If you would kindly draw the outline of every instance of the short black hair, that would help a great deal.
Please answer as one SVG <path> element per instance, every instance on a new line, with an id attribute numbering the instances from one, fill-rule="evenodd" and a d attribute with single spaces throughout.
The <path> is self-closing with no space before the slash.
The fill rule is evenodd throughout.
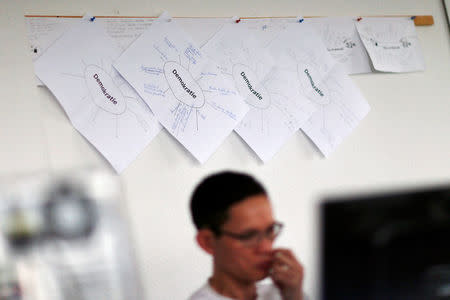
<path id="1" fill-rule="evenodd" d="M 219 173 L 213 174 L 207 177 L 200 182 L 195 189 L 191 197 L 190 205 L 191 215 L 194 224 L 198 230 L 206 228 L 212 230 L 218 237 L 220 234 L 220 227 L 228 220 L 228 210 L 232 205 L 244 200 L 245 198 L 258 195 L 268 195 L 263 185 L 254 178 L 247 174 L 229 171 L 225 171 Z"/>

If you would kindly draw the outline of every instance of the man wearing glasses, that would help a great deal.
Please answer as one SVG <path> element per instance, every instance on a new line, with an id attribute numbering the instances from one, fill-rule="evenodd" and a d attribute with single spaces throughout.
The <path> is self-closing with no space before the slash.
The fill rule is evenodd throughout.
<path id="1" fill-rule="evenodd" d="M 273 242 L 280 233 L 283 225 L 274 219 L 270 202 L 267 193 L 262 185 L 249 175 L 232 172 L 224 172 L 208 176 L 197 186 L 192 196 L 190 206 L 192 219 L 198 231 L 196 238 L 200 247 L 213 257 L 213 272 L 207 283 L 192 295 L 188 300 L 306 300 L 303 296 L 302 288 L 303 278 L 303 268 L 291 251 L 287 249 L 273 249 Z M 269 276 L 275 284 L 256 284 L 261 280 Z"/>

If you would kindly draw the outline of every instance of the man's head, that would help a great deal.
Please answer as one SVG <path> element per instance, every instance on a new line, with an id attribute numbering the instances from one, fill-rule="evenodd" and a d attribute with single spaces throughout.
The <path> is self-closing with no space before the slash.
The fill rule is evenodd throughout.
<path id="1" fill-rule="evenodd" d="M 251 196 L 267 194 L 263 186 L 251 176 L 242 173 L 230 172 L 229 171 L 215 174 L 205 178 L 195 189 L 191 198 L 190 208 L 193 221 L 197 229 L 209 229 L 217 235 L 220 235 L 220 228 L 225 223 L 228 218 L 228 211 L 231 206 L 242 201 L 246 198 Z"/>
<path id="2" fill-rule="evenodd" d="M 281 227 L 273 218 L 272 209 L 266 192 L 263 186 L 251 176 L 245 174 L 232 172 L 223 172 L 207 177 L 197 186 L 191 198 L 191 214 L 195 225 L 198 230 L 197 237 L 198 244 L 207 252 L 213 256 L 214 262 L 214 272 L 231 277 L 236 280 L 252 282 L 262 279 L 268 275 L 272 259 L 272 244 Z"/>

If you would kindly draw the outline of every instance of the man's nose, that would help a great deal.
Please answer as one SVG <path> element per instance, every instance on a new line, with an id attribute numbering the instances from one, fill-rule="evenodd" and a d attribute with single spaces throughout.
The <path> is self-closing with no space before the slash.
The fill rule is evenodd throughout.
<path id="1" fill-rule="evenodd" d="M 257 250 L 262 253 L 269 252 L 273 251 L 272 250 L 273 240 L 266 237 L 262 237 L 261 241 L 258 243 Z"/>

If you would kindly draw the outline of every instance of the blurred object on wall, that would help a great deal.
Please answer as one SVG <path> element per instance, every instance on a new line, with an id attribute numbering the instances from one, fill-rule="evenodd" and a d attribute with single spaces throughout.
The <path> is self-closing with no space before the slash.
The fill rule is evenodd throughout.
<path id="1" fill-rule="evenodd" d="M 321 300 L 356 299 L 376 300 L 381 299 L 398 300 L 402 299 L 417 300 L 450 300 L 450 185 L 431 188 L 417 189 L 357 196 L 327 198 L 320 206 L 321 232 Z"/>
<path id="2" fill-rule="evenodd" d="M 70 174 L 33 176 L 27 176 L 0 181 L 0 300 L 17 300 L 142 300 L 141 292 L 127 223 L 121 207 L 121 188 L 119 178 L 104 172 L 89 170 L 81 170 Z"/>
<path id="3" fill-rule="evenodd" d="M 16 271 L 13 267 L 9 265 L 4 263 L 4 264 L 0 266 L 0 300 L 18 300 L 22 299 L 21 294 L 22 294 L 20 288 Z"/>

